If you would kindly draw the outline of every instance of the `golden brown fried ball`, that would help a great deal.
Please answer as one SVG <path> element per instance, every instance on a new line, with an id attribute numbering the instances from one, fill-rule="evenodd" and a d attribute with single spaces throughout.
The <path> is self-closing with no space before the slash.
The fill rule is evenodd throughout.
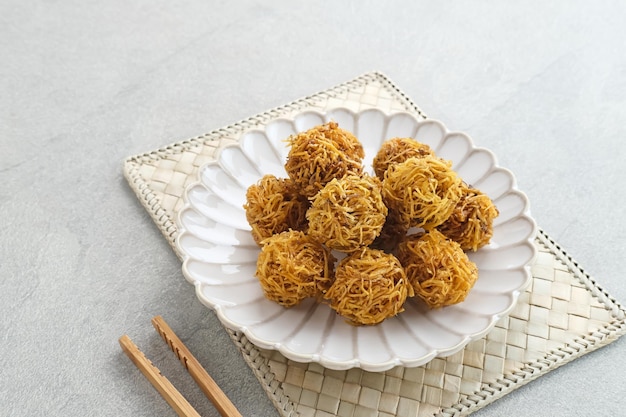
<path id="1" fill-rule="evenodd" d="M 380 233 L 384 224 L 387 213 L 387 208 L 383 202 L 380 188 L 381 184 L 377 178 L 369 175 L 349 175 L 339 179 L 334 179 L 328 183 L 316 194 L 306 215 L 309 226 L 308 232 L 310 236 L 332 249 L 348 252 L 356 250 L 360 247 L 370 245 Z"/>
<path id="2" fill-rule="evenodd" d="M 336 178 L 341 178 L 350 174 L 361 174 L 363 169 L 361 162 L 364 155 L 363 147 L 355 136 L 339 127 L 336 122 L 329 122 L 288 138 L 290 148 L 285 168 L 289 176 L 298 188 L 300 193 L 308 197 L 312 197 L 327 183 Z"/>
<path id="3" fill-rule="evenodd" d="M 329 300 L 331 308 L 346 319 L 351 325 L 374 325 L 403 311 L 403 305 L 408 295 L 413 295 L 412 288 L 408 283 L 402 266 L 396 257 L 379 250 L 364 248 L 343 259 L 337 265 L 334 282 L 324 297 Z"/>
<path id="4" fill-rule="evenodd" d="M 389 253 L 393 252 L 406 235 L 409 229 L 408 225 L 402 222 L 398 213 L 393 210 L 388 210 L 388 213 L 382 229 L 379 235 L 370 246 L 375 249 L 379 249 Z"/>
<path id="5" fill-rule="evenodd" d="M 306 230 L 306 211 L 309 206 L 308 200 L 298 194 L 297 190 L 290 179 L 284 179 L 268 174 L 261 178 L 257 183 L 252 185 L 247 189 L 244 207 L 247 220 L 251 227 L 254 240 L 259 244 L 265 239 L 275 234 L 291 229 Z"/>
<path id="6" fill-rule="evenodd" d="M 292 231 L 276 234 L 263 241 L 263 245 L 257 260 L 257 268 L 256 275 L 267 298 L 287 307 L 295 306 L 307 297 L 316 297 L 321 298 L 331 285 L 332 281 L 335 258 L 331 255 L 329 250 L 300 231 Z"/>
<path id="7" fill-rule="evenodd" d="M 435 229 L 424 234 L 410 236 L 399 245 L 398 252 L 398 258 L 403 266 L 408 279 L 414 290 L 415 294 L 425 301 L 430 308 L 438 308 L 458 303 L 464 300 L 478 278 L 478 268 L 467 256 L 458 243 L 448 239 Z"/>
<path id="8" fill-rule="evenodd" d="M 373 160 L 373 168 L 377 177 L 383 180 L 384 174 L 390 165 L 401 163 L 412 157 L 436 156 L 434 152 L 427 144 L 424 144 L 412 138 L 402 138 L 398 137 L 384 141 Z"/>
<path id="9" fill-rule="evenodd" d="M 478 190 L 470 187 L 465 186 L 463 189 L 463 195 L 449 218 L 437 228 L 440 232 L 448 238 L 458 242 L 463 250 L 470 250 L 475 251 L 489 243 L 493 233 L 493 220 L 497 217 L 499 213 L 493 202 L 489 197 Z"/>
<path id="10" fill-rule="evenodd" d="M 411 227 L 416 227 L 429 230 L 441 224 L 450 216 L 462 194 L 462 180 L 451 168 L 451 163 L 435 157 L 428 156 L 419 158 L 411 158 L 399 164 L 391 165 L 387 169 L 383 183 L 383 198 L 389 209 L 395 211 L 399 214 L 401 222 Z"/>
<path id="11" fill-rule="evenodd" d="M 339 150 L 347 155 L 351 159 L 360 161 L 365 157 L 365 152 L 361 142 L 359 141 L 357 137 L 347 130 L 340 128 L 337 122 L 332 121 L 322 126 L 328 126 L 328 131 L 324 134 L 334 141 Z"/>

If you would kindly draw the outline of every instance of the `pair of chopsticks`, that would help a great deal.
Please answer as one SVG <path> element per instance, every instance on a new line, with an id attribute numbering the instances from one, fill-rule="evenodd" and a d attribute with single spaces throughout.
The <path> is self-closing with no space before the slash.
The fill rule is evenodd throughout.
<path id="1" fill-rule="evenodd" d="M 241 417 L 240 413 L 216 383 L 167 324 L 160 315 L 152 318 L 152 323 L 156 330 L 177 356 L 180 361 L 223 417 Z M 180 417 L 201 417 L 184 397 L 159 370 L 156 366 L 151 363 L 126 334 L 119 339 L 122 349 Z"/>

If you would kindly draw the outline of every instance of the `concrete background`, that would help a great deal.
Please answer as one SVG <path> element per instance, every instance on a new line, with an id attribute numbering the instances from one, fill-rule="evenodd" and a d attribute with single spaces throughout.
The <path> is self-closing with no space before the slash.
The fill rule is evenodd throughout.
<path id="1" fill-rule="evenodd" d="M 519 187 L 528 194 L 536 221 L 618 300 L 626 300 L 624 269 L 626 233 L 623 159 L 626 154 L 626 3 L 617 1 L 528 1 L 511 4 L 495 1 L 457 2 L 453 6 L 421 1 L 318 1 L 300 5 L 293 2 L 159 1 L 3 1 L 0 5 L 0 255 L 0 414 L 4 416 L 136 416 L 175 415 L 121 351 L 117 339 L 126 332 L 205 416 L 218 415 L 149 324 L 152 317 L 161 313 L 246 416 L 274 416 L 277 412 L 213 314 L 198 302 L 192 287 L 183 280 L 180 263 L 122 177 L 124 158 L 192 137 L 375 70 L 383 71 L 429 115 L 471 135 L 477 144 L 495 151 L 501 164 L 516 173 Z M 625 338 L 536 380 L 475 414 L 479 416 L 620 415 L 626 391 Z"/>

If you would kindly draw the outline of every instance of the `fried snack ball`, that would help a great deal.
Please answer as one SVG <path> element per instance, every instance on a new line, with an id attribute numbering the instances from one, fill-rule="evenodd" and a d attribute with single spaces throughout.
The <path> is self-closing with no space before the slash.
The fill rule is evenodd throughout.
<path id="1" fill-rule="evenodd" d="M 386 252 L 391 253 L 395 250 L 397 246 L 407 234 L 409 227 L 401 221 L 399 214 L 393 210 L 388 210 L 388 213 L 382 229 L 379 235 L 370 246 L 371 248 L 383 250 Z"/>
<path id="2" fill-rule="evenodd" d="M 312 197 L 327 183 L 333 179 L 342 177 L 351 174 L 361 174 L 363 169 L 361 162 L 365 154 L 362 146 L 356 137 L 347 131 L 339 128 L 337 123 L 329 122 L 296 135 L 291 136 L 288 140 L 290 148 L 285 166 L 288 175 L 299 189 L 300 193 L 308 197 Z"/>
<path id="3" fill-rule="evenodd" d="M 380 181 L 375 177 L 364 174 L 363 176 L 349 175 L 339 179 L 334 179 L 328 183 L 316 194 L 306 215 L 309 226 L 308 233 L 312 237 L 330 248 L 345 252 L 350 252 L 371 244 L 381 231 L 388 211 L 382 199 Z"/>
<path id="4" fill-rule="evenodd" d="M 387 140 L 383 143 L 373 160 L 373 168 L 376 176 L 382 180 L 384 179 L 384 174 L 390 165 L 401 163 L 412 157 L 436 156 L 434 152 L 429 145 L 420 142 L 412 138 L 404 138 L 398 137 Z"/>
<path id="5" fill-rule="evenodd" d="M 451 162 L 428 156 L 419 158 L 413 157 L 399 164 L 390 165 L 386 171 L 382 189 L 384 201 L 390 210 L 397 211 L 402 222 L 410 227 L 416 227 L 429 230 L 441 224 L 450 216 L 462 194 L 462 180 L 451 168 Z"/>
<path id="6" fill-rule="evenodd" d="M 251 227 L 254 240 L 260 245 L 261 241 L 275 234 L 291 229 L 306 230 L 306 212 L 309 206 L 308 200 L 299 195 L 291 179 L 282 179 L 269 174 L 262 177 L 257 183 L 252 185 L 247 189 L 244 207 L 247 220 Z"/>
<path id="7" fill-rule="evenodd" d="M 437 228 L 446 237 L 459 243 L 462 249 L 466 251 L 470 250 L 475 251 L 489 243 L 493 233 L 493 221 L 499 214 L 499 213 L 492 200 L 480 191 L 471 187 L 465 186 L 463 189 L 463 194 L 449 218 Z"/>
<path id="8" fill-rule="evenodd" d="M 403 266 L 408 279 L 414 290 L 415 294 L 425 301 L 430 308 L 438 308 L 455 304 L 464 300 L 478 278 L 478 268 L 461 248 L 459 244 L 447 238 L 436 229 L 429 232 L 410 236 L 401 243 L 398 248 L 398 258 Z"/>
<path id="9" fill-rule="evenodd" d="M 266 298 L 272 300 L 285 307 L 291 307 L 296 305 L 306 298 L 311 297 L 321 298 L 328 289 L 332 283 L 335 258 L 331 254 L 329 250 L 300 231 L 289 230 L 272 236 L 264 240 L 257 262 L 256 278 L 258 278 Z"/>
<path id="10" fill-rule="evenodd" d="M 403 305 L 407 297 L 413 295 L 413 290 L 407 279 L 401 264 L 396 257 L 379 250 L 364 247 L 341 260 L 336 268 L 335 280 L 325 296 L 330 302 L 331 308 L 353 325 L 372 325 L 377 324 L 403 311 Z"/>

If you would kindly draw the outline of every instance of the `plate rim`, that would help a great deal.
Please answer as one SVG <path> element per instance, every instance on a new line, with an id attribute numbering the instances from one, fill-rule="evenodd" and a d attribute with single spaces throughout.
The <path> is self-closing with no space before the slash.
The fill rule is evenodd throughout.
<path id="1" fill-rule="evenodd" d="M 517 305 L 521 293 L 525 291 L 532 280 L 531 268 L 538 252 L 534 243 L 539 229 L 530 211 L 530 203 L 526 194 L 517 187 L 517 179 L 512 171 L 500 165 L 496 154 L 488 148 L 476 146 L 471 136 L 465 132 L 448 129 L 444 123 L 437 119 L 425 118 L 421 119 L 407 111 L 395 111 L 387 112 L 374 106 L 358 111 L 354 111 L 344 106 L 330 107 L 324 111 L 309 108 L 301 109 L 289 115 L 280 115 L 270 119 L 261 125 L 242 130 L 237 136 L 235 140 L 220 144 L 209 161 L 200 166 L 193 181 L 186 186 L 182 194 L 183 204 L 176 213 L 175 219 L 178 231 L 173 243 L 181 257 L 183 274 L 186 280 L 195 287 L 196 295 L 201 303 L 215 312 L 222 324 L 230 330 L 242 332 L 250 342 L 261 348 L 275 350 L 292 360 L 304 363 L 315 362 L 330 369 L 341 370 L 360 368 L 366 371 L 378 372 L 388 370 L 396 366 L 415 367 L 423 365 L 434 358 L 449 356 L 461 350 L 470 342 L 481 338 L 491 331 L 499 320 L 508 315 Z M 328 359 L 319 354 L 304 354 L 291 350 L 282 342 L 267 342 L 256 336 L 248 327 L 238 324 L 225 315 L 221 305 L 213 303 L 203 296 L 202 289 L 209 285 L 193 278 L 187 267 L 190 256 L 182 247 L 180 241 L 185 234 L 196 236 L 183 225 L 182 216 L 189 209 L 194 209 L 189 201 L 188 191 L 198 186 L 208 189 L 201 179 L 202 174 L 208 165 L 218 165 L 222 151 L 229 147 L 239 147 L 241 138 L 249 132 L 257 131 L 266 135 L 264 128 L 273 122 L 282 121 L 293 123 L 295 118 L 302 113 L 311 113 L 321 116 L 325 121 L 328 114 L 339 110 L 358 115 L 368 112 L 378 112 L 388 118 L 398 115 L 410 117 L 419 125 L 430 124 L 437 124 L 446 135 L 457 134 L 462 135 L 468 140 L 471 147 L 467 155 L 478 150 L 488 153 L 492 159 L 493 165 L 484 176 L 495 169 L 504 172 L 511 177 L 512 181 L 509 191 L 514 190 L 524 198 L 524 209 L 519 216 L 528 219 L 532 226 L 532 231 L 526 239 L 521 239 L 518 243 L 526 242 L 531 249 L 532 255 L 522 268 L 525 274 L 524 282 L 517 288 L 509 292 L 511 301 L 507 308 L 500 312 L 489 315 L 489 324 L 482 330 L 467 334 L 455 345 L 444 348 L 432 348 L 428 353 L 417 358 L 404 359 L 395 355 L 389 360 L 377 362 L 370 362 L 357 358 L 346 360 L 338 360 Z"/>

